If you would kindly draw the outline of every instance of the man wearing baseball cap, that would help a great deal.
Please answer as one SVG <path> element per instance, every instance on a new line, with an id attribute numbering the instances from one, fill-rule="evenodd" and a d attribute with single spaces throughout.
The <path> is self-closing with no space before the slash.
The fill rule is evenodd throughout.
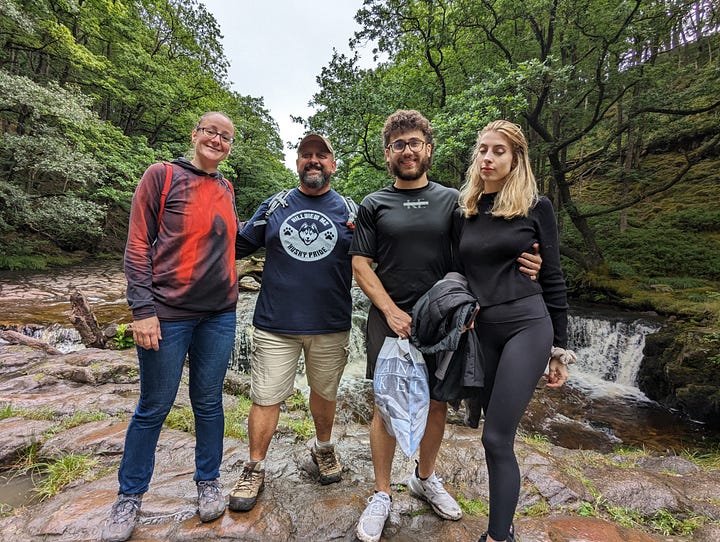
<path id="1" fill-rule="evenodd" d="M 253 352 L 251 362 L 251 398 L 253 402 L 248 419 L 249 443 L 249 459 L 245 461 L 239 479 L 230 493 L 229 508 L 236 511 L 252 510 L 264 486 L 266 454 L 278 423 L 281 405 L 293 392 L 300 354 L 304 354 L 306 374 L 310 390 L 309 406 L 317 435 L 309 444 L 312 460 L 318 466 L 320 484 L 340 482 L 343 470 L 331 440 L 338 385 L 348 358 L 352 305 L 350 292 L 352 275 L 349 247 L 352 238 L 356 205 L 330 188 L 330 180 L 337 167 L 331 142 L 321 134 L 309 133 L 300 141 L 296 163 L 300 184 L 291 190 L 278 193 L 264 201 L 238 235 L 235 258 L 242 258 L 265 246 L 266 254 L 262 283 L 253 318 Z"/>

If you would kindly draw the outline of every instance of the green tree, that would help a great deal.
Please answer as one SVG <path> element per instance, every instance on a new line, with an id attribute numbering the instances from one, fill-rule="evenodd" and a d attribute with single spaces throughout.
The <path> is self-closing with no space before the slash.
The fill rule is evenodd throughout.
<path id="1" fill-rule="evenodd" d="M 541 187 L 580 234 L 578 244 L 564 243 L 563 251 L 586 269 L 602 266 L 604 257 L 589 218 L 629 207 L 687 178 L 688 172 L 718 147 L 717 124 L 707 112 L 718 111 L 718 11 L 707 1 L 635 0 L 620 3 L 601 0 L 540 0 L 522 3 L 501 0 L 366 0 L 356 19 L 363 27 L 355 36 L 355 46 L 374 39 L 377 55 L 389 59 L 371 73 L 362 73 L 351 63 L 334 62 L 320 82 L 316 103 L 323 109 L 308 121 L 328 125 L 328 133 L 341 132 L 340 123 L 357 124 L 356 145 L 362 149 L 362 132 L 369 124 L 360 122 L 361 90 L 373 79 L 375 95 L 393 96 L 392 84 L 406 97 L 401 107 L 416 107 L 430 117 L 442 137 L 432 174 L 451 185 L 460 182 L 474 134 L 489 119 L 503 117 L 518 121 L 526 127 Z M 676 135 L 679 129 L 693 134 L 694 148 L 681 149 L 681 164 L 667 175 L 671 180 L 649 191 L 636 168 L 638 156 L 657 143 L 663 135 Z M 622 198 L 603 208 L 579 205 L 574 194 L 580 181 L 597 171 L 609 172 L 609 178 L 627 180 Z M 693 128 L 701 117 L 700 130 Z M 333 116 L 342 111 L 350 115 Z"/>
<path id="2" fill-rule="evenodd" d="M 99 223 L 111 250 L 123 246 L 131 195 L 144 169 L 155 160 L 169 160 L 188 153 L 190 132 L 201 113 L 211 110 L 223 110 L 237 122 L 237 143 L 223 171 L 235 185 L 239 211 L 246 214 L 267 196 L 291 182 L 292 174 L 282 164 L 282 147 L 277 128 L 260 99 L 240 95 L 229 90 L 226 59 L 220 41 L 219 28 L 214 18 L 198 0 L 82 0 L 54 1 L 0 0 L 0 93 L 0 178 L 13 186 L 0 192 L 0 229 L 13 233 L 4 240 L 18 244 L 18 236 L 39 235 L 65 249 L 96 249 Z M 75 205 L 87 231 L 71 231 L 64 217 Z"/>

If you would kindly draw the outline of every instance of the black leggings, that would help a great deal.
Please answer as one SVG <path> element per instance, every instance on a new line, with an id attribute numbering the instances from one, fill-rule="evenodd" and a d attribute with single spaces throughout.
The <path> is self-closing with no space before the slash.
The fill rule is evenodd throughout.
<path id="1" fill-rule="evenodd" d="M 485 413 L 482 440 L 485 451 L 489 483 L 489 520 L 488 533 L 495 540 L 502 541 L 507 538 L 519 497 L 520 483 L 520 472 L 514 450 L 514 442 L 517 428 L 548 362 L 553 336 L 552 324 L 541 296 L 533 296 L 512 303 L 491 307 L 480 312 L 480 317 L 475 326 L 484 357 L 485 375 L 485 385 L 479 398 Z M 501 321 L 514 318 L 521 313 L 526 319 L 514 321 Z"/>

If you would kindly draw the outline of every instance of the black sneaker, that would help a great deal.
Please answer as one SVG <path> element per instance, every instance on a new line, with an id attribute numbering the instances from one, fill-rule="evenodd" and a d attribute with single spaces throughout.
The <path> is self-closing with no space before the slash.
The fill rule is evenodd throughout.
<path id="1" fill-rule="evenodd" d="M 516 538 L 516 536 L 513 524 L 511 524 L 509 533 L 506 539 L 506 542 L 520 542 L 520 538 Z M 488 535 L 487 530 L 486 532 L 482 534 L 478 541 L 479 542 L 486 542 L 487 540 Z"/>
<path id="2" fill-rule="evenodd" d="M 255 505 L 259 494 L 264 488 L 265 469 L 257 469 L 258 464 L 245 462 L 243 466 L 243 470 L 238 480 L 230 493 L 229 504 L 229 508 L 234 511 L 250 511 Z"/>
<path id="3" fill-rule="evenodd" d="M 225 500 L 222 494 L 222 486 L 216 478 L 215 480 L 201 481 L 197 481 L 198 501 L 198 510 L 201 521 L 208 522 L 216 519 L 224 513 L 225 509 Z"/>
<path id="4" fill-rule="evenodd" d="M 117 499 L 111 509 L 110 514 L 104 526 L 101 537 L 102 542 L 124 542 L 130 538 L 137 522 L 137 516 L 142 500 L 142 494 L 119 494 Z"/>

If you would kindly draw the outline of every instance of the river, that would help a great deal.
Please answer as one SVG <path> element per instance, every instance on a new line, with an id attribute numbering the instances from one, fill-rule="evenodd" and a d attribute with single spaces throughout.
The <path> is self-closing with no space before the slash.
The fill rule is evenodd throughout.
<path id="1" fill-rule="evenodd" d="M 551 442 L 570 448 L 594 449 L 605 452 L 619 446 L 639 447 L 660 452 L 700 451 L 718 447 L 720 434 L 683 418 L 647 399 L 633 382 L 641 361 L 645 335 L 658 328 L 660 323 L 647 316 L 572 306 L 569 328 L 570 345 L 578 354 L 578 363 L 572 369 L 570 379 L 563 392 L 549 391 L 538 393 L 522 423 L 524 431 L 545 435 Z M 69 296 L 77 289 L 87 296 L 101 325 L 129 322 L 131 318 L 124 297 L 125 281 L 120 261 L 92 261 L 79 266 L 32 273 L 0 271 L 0 327 L 17 329 L 20 325 L 31 324 L 22 330 L 51 342 L 59 341 L 76 348 L 74 333 L 65 314 L 70 308 Z M 256 294 L 241 292 L 238 308 L 238 333 L 235 353 L 230 366 L 246 366 L 249 349 L 248 333 Z M 366 302 L 359 301 L 354 316 L 351 356 L 344 378 L 346 382 L 364 377 L 364 346 L 362 329 Z M 304 387 L 303 378 L 300 374 L 297 385 Z M 356 290 L 354 298 L 364 297 Z"/>

